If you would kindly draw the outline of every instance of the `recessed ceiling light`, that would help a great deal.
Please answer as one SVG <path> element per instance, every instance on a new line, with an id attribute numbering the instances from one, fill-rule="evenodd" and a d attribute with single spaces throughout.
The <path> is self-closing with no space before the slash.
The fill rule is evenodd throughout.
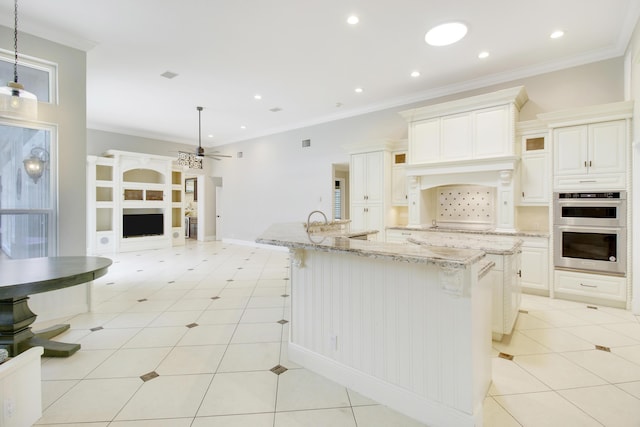
<path id="1" fill-rule="evenodd" d="M 419 71 L 415 70 L 417 71 L 412 71 L 410 75 L 410 76 L 415 78 L 420 76 L 421 75 Z"/>
<path id="2" fill-rule="evenodd" d="M 240 129 L 245 130 L 247 128 L 246 125 L 242 125 L 241 124 Z"/>
<path id="3" fill-rule="evenodd" d="M 351 25 L 355 25 L 359 23 L 359 19 L 358 16 L 354 15 L 348 16 L 347 23 Z"/>
<path id="4" fill-rule="evenodd" d="M 363 88 L 359 87 L 358 86 L 355 90 L 356 93 L 361 93 L 363 92 Z"/>
<path id="5" fill-rule="evenodd" d="M 479 59 L 484 59 L 488 57 L 489 57 L 490 53 L 486 51 L 483 51 L 479 53 L 478 56 Z"/>
<path id="6" fill-rule="evenodd" d="M 263 97 L 259 94 L 255 94 L 257 95 L 254 95 L 254 99 L 259 100 L 263 99 L 261 98 Z"/>
<path id="7" fill-rule="evenodd" d="M 556 39 L 563 37 L 564 33 L 565 32 L 561 30 L 557 30 L 553 32 L 552 32 L 549 38 Z"/>
<path id="8" fill-rule="evenodd" d="M 212 138 L 215 136 L 212 134 L 208 134 L 208 136 L 207 134 L 208 138 Z"/>
<path id="9" fill-rule="evenodd" d="M 425 38 L 426 43 L 433 46 L 444 46 L 452 44 L 462 39 L 467 34 L 467 28 L 465 24 L 457 22 L 453 22 L 442 24 L 433 28 L 426 33 Z"/>

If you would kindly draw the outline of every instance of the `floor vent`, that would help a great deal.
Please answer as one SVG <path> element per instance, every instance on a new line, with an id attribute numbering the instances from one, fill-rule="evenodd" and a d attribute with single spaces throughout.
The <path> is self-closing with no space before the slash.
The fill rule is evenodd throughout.
<path id="1" fill-rule="evenodd" d="M 501 352 L 498 355 L 498 357 L 508 360 L 513 360 L 514 356 L 513 355 Z"/>
<path id="2" fill-rule="evenodd" d="M 311 143 L 310 139 L 304 139 L 306 140 L 302 140 L 302 148 L 305 148 L 310 147 Z"/>

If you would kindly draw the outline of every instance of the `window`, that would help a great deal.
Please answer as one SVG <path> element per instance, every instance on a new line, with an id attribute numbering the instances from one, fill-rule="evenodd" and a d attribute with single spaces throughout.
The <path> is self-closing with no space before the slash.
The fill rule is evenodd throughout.
<path id="1" fill-rule="evenodd" d="M 333 202 L 334 212 L 334 219 L 336 220 L 344 218 L 344 195 L 343 188 L 345 184 L 343 179 L 338 179 L 334 181 L 334 198 Z"/>
<path id="2" fill-rule="evenodd" d="M 23 85 L 26 90 L 37 96 L 38 102 L 57 103 L 57 66 L 52 63 L 37 59 L 20 55 L 19 58 L 18 69 L 19 83 Z M 5 83 L 14 80 L 14 53 L 4 50 L 0 50 L 0 82 Z"/>
<path id="3" fill-rule="evenodd" d="M 8 120 L 1 120 L 0 125 L 0 257 L 15 259 L 51 256 L 57 255 L 57 188 L 55 128 L 12 123 Z M 45 161 L 43 174 L 37 179 L 30 178 L 25 171 L 24 160 L 36 154 Z"/>

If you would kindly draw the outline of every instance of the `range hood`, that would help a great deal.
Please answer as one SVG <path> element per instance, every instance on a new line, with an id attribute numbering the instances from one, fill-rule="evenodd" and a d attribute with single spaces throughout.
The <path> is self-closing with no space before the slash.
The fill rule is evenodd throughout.
<path id="1" fill-rule="evenodd" d="M 406 165 L 407 178 L 409 187 L 409 193 L 415 195 L 411 203 L 420 203 L 421 199 L 418 195 L 424 190 L 437 187 L 454 186 L 465 186 L 469 185 L 491 187 L 494 199 L 493 204 L 495 208 L 492 214 L 494 221 L 494 228 L 498 231 L 510 232 L 515 230 L 515 197 L 516 191 L 514 179 L 520 158 L 516 156 L 504 156 L 492 158 L 444 162 L 430 164 Z"/>

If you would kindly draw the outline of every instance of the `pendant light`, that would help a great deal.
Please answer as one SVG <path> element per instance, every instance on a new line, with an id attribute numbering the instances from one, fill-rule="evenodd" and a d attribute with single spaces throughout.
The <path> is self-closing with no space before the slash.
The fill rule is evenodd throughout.
<path id="1" fill-rule="evenodd" d="M 24 90 L 24 88 L 18 81 L 18 74 L 17 70 L 18 66 L 18 7 L 17 0 L 14 3 L 14 81 L 8 82 L 6 86 L 0 88 L 0 115 L 27 120 L 37 120 L 37 97 L 33 94 Z"/>

